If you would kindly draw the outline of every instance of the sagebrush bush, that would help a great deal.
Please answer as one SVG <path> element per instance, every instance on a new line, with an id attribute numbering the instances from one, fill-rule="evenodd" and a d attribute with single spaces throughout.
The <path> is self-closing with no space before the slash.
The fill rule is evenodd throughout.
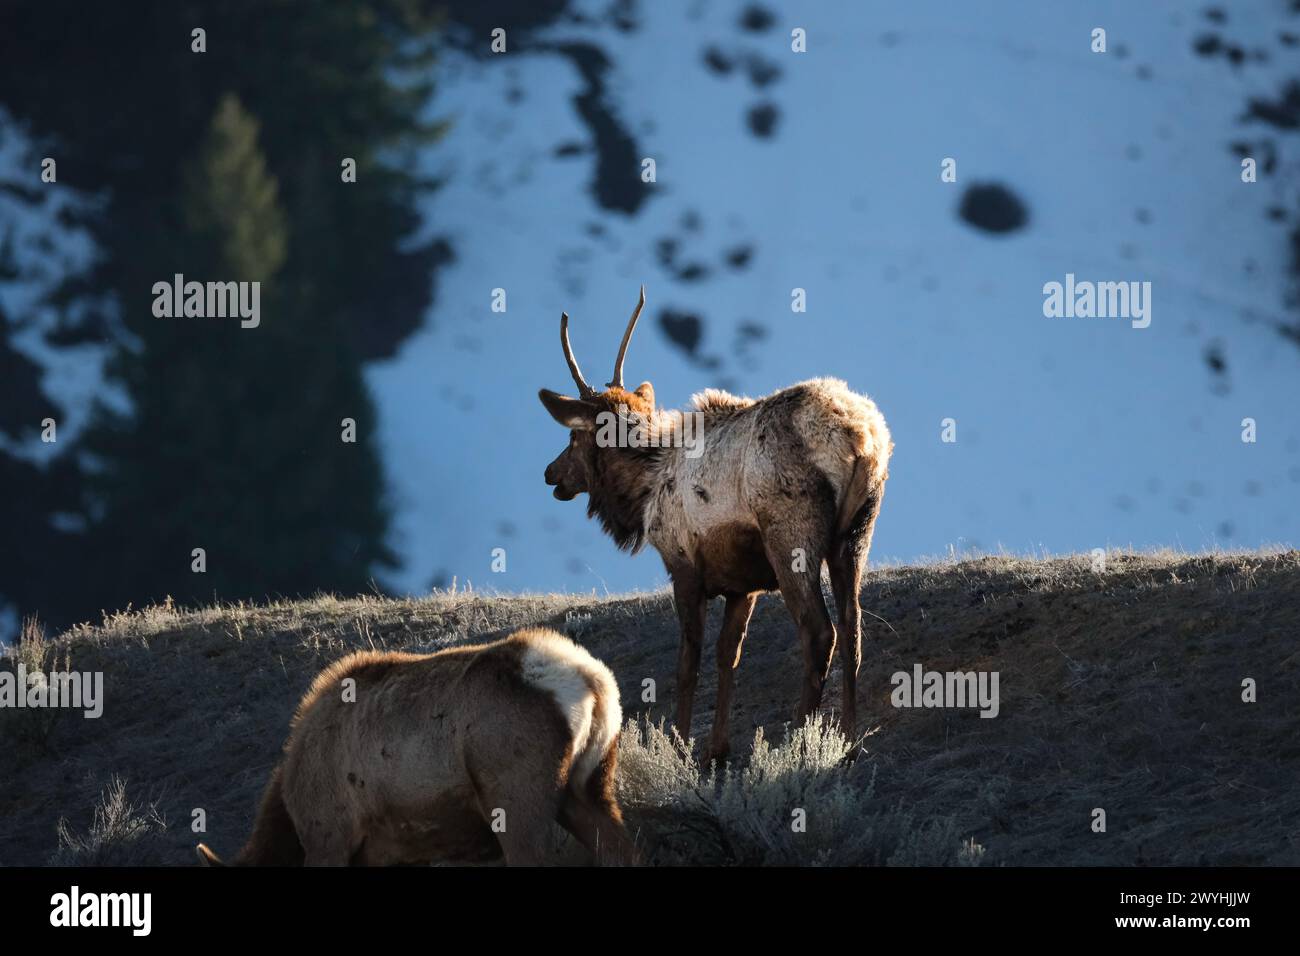
<path id="1" fill-rule="evenodd" d="M 669 735 L 662 722 L 653 725 L 646 720 L 637 721 L 629 719 L 625 722 L 620 735 L 617 774 L 618 795 L 621 803 L 649 807 L 661 807 L 679 804 L 700 785 L 701 769 L 690 754 L 692 742 L 683 741 L 674 729 Z"/>
<path id="2" fill-rule="evenodd" d="M 866 780 L 854 779 L 853 768 L 844 761 L 851 747 L 829 719 L 820 715 L 788 732 L 780 745 L 770 745 L 761 729 L 756 732 L 748 762 L 703 771 L 690 755 L 691 743 L 657 725 L 628 721 L 621 733 L 618 782 L 620 799 L 651 863 L 693 865 L 966 865 L 979 863 L 984 850 L 971 839 L 964 843 L 954 818 L 919 820 L 903 807 L 886 807 L 876 798 L 874 770 Z"/>
<path id="3" fill-rule="evenodd" d="M 167 847 L 162 837 L 168 827 L 154 803 L 140 806 L 127 799 L 125 781 L 115 775 L 102 793 L 90 829 L 83 834 L 73 833 L 66 819 L 60 818 L 57 829 L 59 847 L 48 860 L 51 866 L 149 866 L 167 864 Z"/>

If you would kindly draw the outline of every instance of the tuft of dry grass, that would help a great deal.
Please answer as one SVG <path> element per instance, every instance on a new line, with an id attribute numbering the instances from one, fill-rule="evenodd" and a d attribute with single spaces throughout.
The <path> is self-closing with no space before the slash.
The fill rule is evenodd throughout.
<path id="1" fill-rule="evenodd" d="M 69 644 L 57 645 L 46 637 L 44 628 L 34 616 L 23 620 L 18 644 L 0 658 L 0 668 L 17 677 L 20 673 L 44 681 L 54 671 L 70 670 L 71 661 Z M 49 707 L 0 708 L 0 737 L 11 744 L 14 758 L 25 762 L 37 759 L 49 752 L 50 740 L 65 711 Z M 18 693 L 26 694 L 26 686 L 15 686 Z"/>
<path id="2" fill-rule="evenodd" d="M 97 867 L 112 866 L 143 866 L 160 865 L 166 861 L 166 849 L 161 839 L 168 827 L 156 804 L 138 805 L 127 798 L 125 781 L 115 775 L 102 792 L 100 799 L 93 812 L 93 822 L 85 833 L 75 833 L 64 818 L 60 818 L 57 827 L 58 847 L 48 860 L 51 866 Z"/>

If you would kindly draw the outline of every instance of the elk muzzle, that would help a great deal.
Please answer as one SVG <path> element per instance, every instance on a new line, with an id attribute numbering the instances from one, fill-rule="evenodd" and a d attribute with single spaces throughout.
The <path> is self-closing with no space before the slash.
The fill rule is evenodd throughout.
<path id="1" fill-rule="evenodd" d="M 577 492 L 570 489 L 564 484 L 559 466 L 559 459 L 548 465 L 545 470 L 544 477 L 546 484 L 554 487 L 553 497 L 561 501 L 568 501 L 576 497 Z"/>

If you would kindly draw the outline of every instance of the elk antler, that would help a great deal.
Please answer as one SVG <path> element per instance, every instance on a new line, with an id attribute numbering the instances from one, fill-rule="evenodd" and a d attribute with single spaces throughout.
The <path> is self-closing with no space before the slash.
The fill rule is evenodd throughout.
<path id="1" fill-rule="evenodd" d="M 626 328 L 615 363 L 613 380 L 608 383 L 608 387 L 623 387 L 623 363 L 633 331 L 636 325 L 645 302 L 645 294 L 644 285 L 641 285 L 639 300 Z"/>
<path id="2" fill-rule="evenodd" d="M 568 334 L 568 327 L 569 317 L 567 312 L 562 312 L 561 327 L 561 342 L 565 357 L 573 378 L 579 389 L 580 397 L 586 399 L 596 394 L 595 390 L 585 381 L 571 347 Z"/>

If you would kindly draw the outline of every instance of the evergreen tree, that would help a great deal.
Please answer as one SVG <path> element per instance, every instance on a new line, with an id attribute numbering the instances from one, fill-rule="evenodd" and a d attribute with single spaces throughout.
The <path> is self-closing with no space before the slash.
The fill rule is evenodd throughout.
<path id="1" fill-rule="evenodd" d="M 185 170 L 177 217 L 184 229 L 167 234 L 167 247 L 155 249 L 156 279 L 170 285 L 176 272 L 189 281 L 260 283 L 260 324 L 244 329 L 238 317 L 146 317 L 132 324 L 140 342 L 119 352 L 110 372 L 124 384 L 132 407 L 122 412 L 100 404 L 86 442 L 99 466 L 90 483 L 100 557 L 99 580 L 110 594 L 131 594 L 137 602 L 170 594 L 179 600 L 200 601 L 331 590 L 354 592 L 367 588 L 373 568 L 393 562 L 383 543 L 387 517 L 382 504 L 382 479 L 372 438 L 374 415 L 359 369 L 328 313 L 320 314 L 287 291 L 280 277 L 289 245 L 287 221 L 258 142 L 258 124 L 231 95 L 222 99 L 197 154 Z M 341 441 L 343 418 L 357 421 L 357 442 Z M 204 549 L 205 573 L 193 571 L 196 548 Z"/>
<path id="2" fill-rule="evenodd" d="M 424 0 L 321 0 L 310 5 L 180 0 L 122 6 L 46 0 L 7 8 L 0 34 L 0 105 L 44 154 L 59 157 L 58 186 L 85 198 L 60 221 L 86 230 L 97 252 L 91 268 L 66 277 L 48 301 L 57 315 L 45 338 L 52 347 L 101 342 L 114 354 L 108 372 L 129 397 L 128 407 L 100 406 L 79 447 L 62 448 L 57 467 L 39 469 L 0 453 L 0 501 L 22 541 L 0 560 L 0 601 L 59 626 L 167 594 L 197 600 L 371 588 L 370 576 L 390 562 L 373 412 L 362 378 L 362 362 L 391 354 L 423 320 L 447 246 L 435 237 L 421 240 L 417 200 L 434 188 L 406 161 L 441 130 L 423 118 L 440 14 Z M 240 330 L 238 320 L 154 318 L 152 286 L 178 272 L 196 281 L 263 281 L 260 328 Z M 190 552 L 198 546 L 207 550 L 207 574 L 190 573 Z M 356 444 L 339 441 L 343 418 L 356 419 Z M 340 183 L 340 161 L 355 159 L 357 181 Z M 11 426 L 30 436 L 31 401 Z M 191 30 L 207 30 L 206 53 L 191 49 Z M 37 204 L 46 197 L 29 185 L 20 197 Z"/>

